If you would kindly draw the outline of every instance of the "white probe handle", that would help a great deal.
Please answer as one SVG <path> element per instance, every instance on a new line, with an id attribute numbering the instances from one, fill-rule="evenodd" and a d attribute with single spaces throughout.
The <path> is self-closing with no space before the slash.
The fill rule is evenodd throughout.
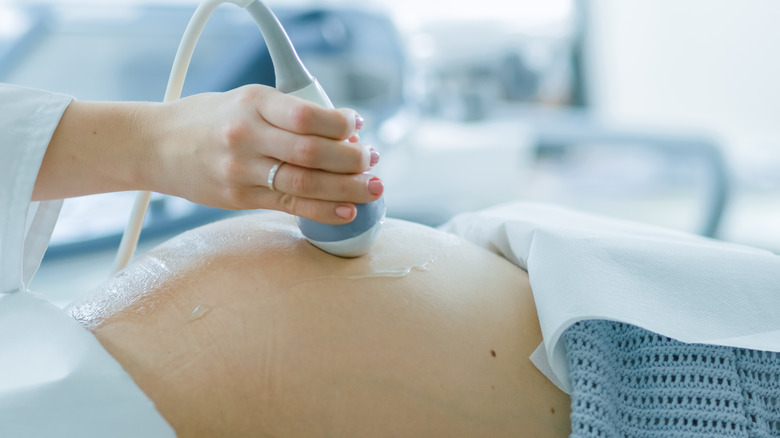
<path id="1" fill-rule="evenodd" d="M 217 7 L 224 3 L 231 3 L 244 9 L 255 0 L 204 0 L 198 6 L 186 28 L 175 57 L 163 101 L 166 102 L 179 99 L 181 94 L 187 71 L 197 42 L 210 16 Z M 151 197 L 151 192 L 141 191 L 137 195 L 126 227 L 122 237 L 112 270 L 112 274 L 122 270 L 130 261 L 135 253 L 146 213 Z"/>
<path id="2" fill-rule="evenodd" d="M 313 82 L 301 89 L 287 93 L 287 94 L 307 100 L 326 108 L 334 108 L 334 106 L 327 95 L 324 90 L 316 79 L 313 79 Z"/>

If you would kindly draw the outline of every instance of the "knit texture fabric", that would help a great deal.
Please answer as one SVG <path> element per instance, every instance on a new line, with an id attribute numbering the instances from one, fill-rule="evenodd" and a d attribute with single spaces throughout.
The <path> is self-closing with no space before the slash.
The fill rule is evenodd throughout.
<path id="1" fill-rule="evenodd" d="M 572 387 L 571 437 L 584 438 L 629 437 L 633 438 L 658 437 L 708 438 L 715 437 L 780 437 L 780 353 L 698 344 L 686 344 L 631 325 L 611 321 L 589 320 L 573 324 L 563 335 L 568 357 Z"/>

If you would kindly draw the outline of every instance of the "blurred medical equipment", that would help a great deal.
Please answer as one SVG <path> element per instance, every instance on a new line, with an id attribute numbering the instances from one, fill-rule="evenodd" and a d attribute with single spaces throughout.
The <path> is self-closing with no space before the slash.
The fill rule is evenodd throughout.
<path id="1" fill-rule="evenodd" d="M 384 145 L 381 176 L 391 191 L 392 215 L 436 225 L 455 214 L 521 198 L 560 203 L 594 212 L 645 221 L 717 237 L 731 190 L 730 177 L 719 142 L 705 133 L 620 126 L 599 118 L 589 95 L 589 74 L 584 58 L 587 12 L 580 1 L 580 8 L 571 15 L 572 24 L 552 24 L 546 32 L 524 32 L 502 21 L 468 21 L 421 26 L 411 37 L 410 54 L 414 59 L 407 105 L 417 107 L 417 116 L 390 122 L 380 134 Z M 436 160 L 436 188 L 423 182 L 426 163 Z"/>
<path id="2" fill-rule="evenodd" d="M 720 142 L 716 140 L 714 134 L 683 130 L 638 128 L 608 121 L 600 115 L 599 104 L 593 97 L 593 88 L 610 87 L 594 73 L 594 28 L 593 11 L 597 6 L 581 0 L 573 3 L 574 9 L 572 30 L 571 71 L 572 82 L 570 105 L 553 111 L 529 112 L 526 116 L 535 128 L 534 152 L 538 162 L 551 159 L 563 164 L 560 169 L 570 175 L 577 175 L 577 167 L 593 167 L 592 175 L 599 172 L 616 175 L 621 184 L 604 185 L 602 175 L 600 184 L 583 184 L 582 178 L 573 177 L 568 189 L 575 185 L 591 190 L 613 193 L 620 190 L 620 186 L 633 186 L 634 195 L 642 190 L 636 187 L 642 173 L 656 191 L 668 191 L 677 195 L 693 186 L 699 186 L 699 192 L 686 197 L 683 205 L 676 205 L 678 210 L 691 210 L 697 223 L 688 223 L 686 229 L 708 237 L 719 237 L 721 225 L 732 190 L 731 176 Z M 588 153 L 596 159 L 583 158 Z M 573 196 L 582 196 L 581 191 Z"/>
<path id="3" fill-rule="evenodd" d="M 189 64 L 198 39 L 210 16 L 221 3 L 232 3 L 247 10 L 255 20 L 263 35 L 274 65 L 277 89 L 329 108 L 334 107 L 318 82 L 302 64 L 289 38 L 273 12 L 258 0 L 204 0 L 198 7 L 186 29 L 174 61 L 165 95 L 164 101 L 176 100 L 180 97 Z M 378 238 L 385 212 L 384 197 L 367 204 L 357 204 L 357 216 L 351 223 L 340 225 L 327 225 L 303 218 L 296 218 L 301 232 L 312 244 L 329 253 L 345 257 L 355 257 L 366 253 Z M 135 251 L 151 196 L 151 192 L 139 192 L 128 225 L 123 236 L 114 266 L 113 273 L 123 269 L 130 261 Z M 273 191 L 273 179 L 279 167 L 279 162 L 271 170 L 268 177 L 268 185 Z"/>
<path id="4" fill-rule="evenodd" d="M 554 117 L 535 116 L 535 153 L 539 156 L 563 156 L 574 153 L 578 148 L 603 149 L 608 148 L 613 158 L 620 155 L 616 148 L 629 149 L 629 153 L 641 159 L 654 155 L 662 159 L 661 165 L 667 170 L 682 162 L 687 170 L 676 178 L 677 182 L 690 183 L 696 176 L 692 170 L 697 164 L 701 166 L 704 174 L 700 179 L 704 180 L 702 194 L 695 197 L 701 199 L 699 208 L 702 212 L 699 225 L 691 227 L 696 233 L 709 237 L 717 237 L 731 191 L 729 174 L 724 157 L 717 142 L 703 135 L 692 135 L 652 132 L 610 126 L 579 111 L 561 111 Z M 676 177 L 666 174 L 667 179 Z"/>

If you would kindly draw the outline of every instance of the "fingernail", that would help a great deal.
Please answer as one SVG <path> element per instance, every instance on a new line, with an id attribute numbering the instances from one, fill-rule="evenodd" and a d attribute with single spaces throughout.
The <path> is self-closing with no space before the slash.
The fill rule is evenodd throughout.
<path id="1" fill-rule="evenodd" d="M 368 185 L 368 189 L 371 194 L 375 196 L 378 196 L 382 194 L 383 190 L 383 184 L 379 178 L 378 177 L 374 177 L 369 181 Z"/>
<path id="2" fill-rule="evenodd" d="M 360 115 L 357 113 L 355 113 L 355 129 L 356 131 L 361 129 L 364 124 L 364 118 Z"/>
<path id="3" fill-rule="evenodd" d="M 352 206 L 346 205 L 338 205 L 335 209 L 335 214 L 339 217 L 345 219 L 352 219 L 353 217 L 353 210 Z"/>
<path id="4" fill-rule="evenodd" d="M 370 149 L 370 167 L 371 167 L 375 166 L 378 162 L 380 158 L 380 156 L 378 152 L 372 147 Z"/>

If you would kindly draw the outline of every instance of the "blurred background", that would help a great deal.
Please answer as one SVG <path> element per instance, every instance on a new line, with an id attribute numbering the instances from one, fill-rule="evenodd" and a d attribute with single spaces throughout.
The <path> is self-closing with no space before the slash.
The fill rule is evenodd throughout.
<path id="1" fill-rule="evenodd" d="M 356 107 L 367 120 L 361 136 L 383 155 L 374 172 L 385 180 L 388 215 L 435 226 L 456 214 L 515 200 L 557 203 L 600 214 L 665 226 L 780 252 L 780 57 L 775 56 L 780 37 L 780 2 L 769 0 L 658 0 L 650 3 L 631 0 L 493 0 L 293 1 L 267 0 L 267 4 L 277 13 L 307 67 L 320 81 L 336 106 Z M 130 1 L 5 1 L 0 3 L 0 81 L 70 94 L 81 100 L 161 100 L 178 43 L 198 2 L 189 0 Z M 118 193 L 67 200 L 47 255 L 32 288 L 62 305 L 106 279 L 135 193 Z M 233 5 L 222 5 L 212 16 L 196 48 L 183 94 L 226 90 L 248 83 L 274 84 L 273 70 L 260 33 L 247 14 Z M 155 195 L 142 236 L 141 251 L 174 234 L 234 213 L 198 206 L 177 198 Z"/>

